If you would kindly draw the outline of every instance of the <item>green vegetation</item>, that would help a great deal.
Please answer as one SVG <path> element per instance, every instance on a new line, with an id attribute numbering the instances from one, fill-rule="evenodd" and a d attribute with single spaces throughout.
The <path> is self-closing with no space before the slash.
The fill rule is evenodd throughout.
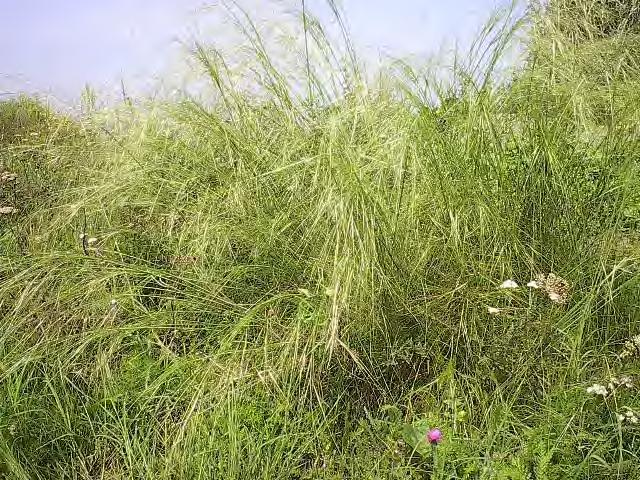
<path id="1" fill-rule="evenodd" d="M 0 103 L 0 208 L 0 319 L 0 477 L 20 479 L 297 479 L 382 478 L 555 479 L 640 478 L 640 426 L 632 413 L 640 410 L 640 271 L 640 40 L 632 24 L 575 40 L 589 16 L 558 15 L 553 6 L 549 12 L 532 12 L 520 23 L 530 34 L 528 62 L 508 84 L 496 84 L 494 68 L 513 31 L 510 22 L 496 21 L 446 87 L 402 66 L 365 92 L 354 63 L 324 40 L 320 26 L 310 18 L 304 23 L 310 55 L 301 62 L 302 82 L 291 81 L 273 65 L 249 22 L 242 20 L 257 53 L 251 68 L 261 80 L 261 95 L 234 88 L 220 55 L 203 45 L 195 52 L 214 91 L 208 104 L 187 99 L 138 109 L 130 103 L 107 117 L 97 112 L 77 120 L 63 118 L 30 99 Z M 445 437 L 436 448 L 424 443 L 426 430 L 438 427 Z M 516 289 L 498 288 L 509 278 L 520 284 Z M 582 8 L 605 3 L 580 0 Z M 535 278 L 540 288 L 524 287 Z"/>

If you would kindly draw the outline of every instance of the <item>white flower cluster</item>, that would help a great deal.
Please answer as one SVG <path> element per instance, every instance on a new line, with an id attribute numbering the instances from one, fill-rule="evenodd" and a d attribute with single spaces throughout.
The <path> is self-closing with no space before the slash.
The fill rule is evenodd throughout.
<path id="1" fill-rule="evenodd" d="M 594 384 L 586 389 L 587 393 L 597 395 L 607 396 L 609 393 L 613 393 L 617 388 L 624 387 L 630 389 L 634 387 L 634 384 L 632 378 L 626 375 L 623 375 L 619 377 L 611 377 L 607 385 Z"/>
<path id="2" fill-rule="evenodd" d="M 536 286 L 531 288 L 538 288 L 542 289 L 553 303 L 560 304 L 565 304 L 569 299 L 569 295 L 570 285 L 568 281 L 561 277 L 552 273 L 547 274 L 540 274 L 536 275 L 536 279 L 531 283 Z"/>
<path id="3" fill-rule="evenodd" d="M 626 342 L 625 342 L 623 350 L 620 355 L 621 360 L 622 359 L 635 356 L 640 356 L 640 335 L 636 335 L 630 339 Z"/>
<path id="4" fill-rule="evenodd" d="M 612 377 L 608 385 L 608 388 L 613 391 L 617 387 L 625 387 L 630 389 L 634 387 L 633 380 L 628 376 L 624 375 L 619 377 Z"/>
<path id="5" fill-rule="evenodd" d="M 502 289 L 516 289 L 520 288 L 519 284 L 513 280 L 511 279 L 507 279 L 497 288 Z M 535 289 L 538 289 L 543 288 L 542 287 L 539 282 L 535 280 L 530 280 L 526 285 L 527 287 Z"/>
<path id="6" fill-rule="evenodd" d="M 603 397 L 607 396 L 609 392 L 608 391 L 606 386 L 598 384 L 594 384 L 586 389 L 587 393 L 597 395 L 602 395 Z"/>
<path id="7" fill-rule="evenodd" d="M 519 288 L 519 285 L 514 281 L 510 279 L 506 280 L 497 288 L 504 289 L 515 289 Z"/>
<path id="8" fill-rule="evenodd" d="M 17 174 L 5 171 L 5 172 L 0 173 L 0 183 L 7 183 L 15 181 L 17 178 Z"/>
<path id="9" fill-rule="evenodd" d="M 540 289 L 544 290 L 550 300 L 555 303 L 560 304 L 565 304 L 568 299 L 569 283 L 562 278 L 550 272 L 548 275 L 542 274 L 537 275 L 535 279 L 528 282 L 525 286 L 532 289 Z M 520 285 L 512 279 L 506 279 L 498 287 L 498 289 L 509 290 L 515 290 L 520 288 Z M 497 315 L 502 312 L 500 308 L 488 306 L 487 308 L 489 315 Z"/>
<path id="10" fill-rule="evenodd" d="M 94 237 L 89 237 L 88 234 L 84 233 L 83 233 L 79 235 L 79 239 L 83 242 L 85 242 L 85 240 L 88 245 L 92 245 L 98 242 L 98 238 Z"/>
<path id="11" fill-rule="evenodd" d="M 0 185 L 3 184 L 13 182 L 17 179 L 17 175 L 13 173 L 6 171 L 0 171 Z M 18 213 L 18 209 L 12 206 L 0 206 L 0 215 L 10 215 Z M 0 165 L 0 170 L 4 169 Z"/>
<path id="12" fill-rule="evenodd" d="M 631 409 L 625 406 L 626 410 L 624 413 L 620 413 L 616 414 L 617 420 L 622 423 L 623 422 L 627 422 L 635 425 L 636 424 L 640 423 L 640 418 L 639 420 L 638 414 Z"/>

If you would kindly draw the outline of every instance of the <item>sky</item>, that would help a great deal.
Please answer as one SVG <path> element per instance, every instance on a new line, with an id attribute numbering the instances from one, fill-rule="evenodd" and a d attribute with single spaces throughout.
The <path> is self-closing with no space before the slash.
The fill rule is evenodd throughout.
<path id="1" fill-rule="evenodd" d="M 194 39 L 223 46 L 242 42 L 230 32 L 232 28 L 219 2 L 197 0 L 0 0 L 0 96 L 22 92 L 45 94 L 64 103 L 78 98 L 86 84 L 98 92 L 120 91 L 121 82 L 136 94 L 150 93 L 161 83 L 181 75 L 180 59 Z M 437 53 L 443 45 L 468 45 L 493 11 L 508 4 L 508 0 L 341 0 L 341 4 L 355 45 L 365 58 L 371 60 L 386 56 L 424 58 Z M 240 2 L 247 12 L 262 25 L 276 25 L 291 20 L 293 11 L 299 7 L 301 0 L 245 0 Z M 325 0 L 307 0 L 307 5 L 323 22 L 332 23 Z"/>

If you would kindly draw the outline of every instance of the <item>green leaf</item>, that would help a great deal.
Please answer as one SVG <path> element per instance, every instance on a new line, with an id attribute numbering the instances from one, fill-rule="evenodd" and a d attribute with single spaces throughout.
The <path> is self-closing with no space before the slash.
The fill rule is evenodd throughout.
<path id="1" fill-rule="evenodd" d="M 429 429 L 428 424 L 424 421 L 419 421 L 412 424 L 405 424 L 402 433 L 404 441 L 413 448 L 414 451 L 424 457 L 432 455 L 430 445 L 426 440 L 426 435 Z"/>

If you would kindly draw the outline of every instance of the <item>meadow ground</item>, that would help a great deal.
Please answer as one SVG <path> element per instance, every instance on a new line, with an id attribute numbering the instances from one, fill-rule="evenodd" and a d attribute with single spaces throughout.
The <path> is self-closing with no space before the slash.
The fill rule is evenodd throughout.
<path id="1" fill-rule="evenodd" d="M 70 120 L 27 98 L 0 103 L 0 477 L 20 479 L 159 479 L 338 478 L 533 479 L 640 478 L 640 234 L 640 43 L 637 28 L 598 17 L 567 16 L 562 9 L 528 15 L 521 23 L 528 31 L 528 61 L 509 82 L 496 83 L 493 69 L 512 32 L 509 21 L 489 26 L 476 56 L 458 64 L 445 88 L 403 65 L 364 89 L 354 67 L 325 42 L 318 24 L 307 22 L 308 41 L 327 63 L 301 62 L 308 88 L 299 93 L 269 59 L 249 23 L 244 23 L 256 56 L 251 68 L 261 82 L 262 96 L 234 88 L 221 57 L 203 45 L 195 53 L 211 86 L 211 101 L 180 100 L 92 113 Z M 433 428 L 442 430 L 442 442 L 431 446 L 424 435 Z M 589 7 L 607 2 L 575 0 Z"/>

